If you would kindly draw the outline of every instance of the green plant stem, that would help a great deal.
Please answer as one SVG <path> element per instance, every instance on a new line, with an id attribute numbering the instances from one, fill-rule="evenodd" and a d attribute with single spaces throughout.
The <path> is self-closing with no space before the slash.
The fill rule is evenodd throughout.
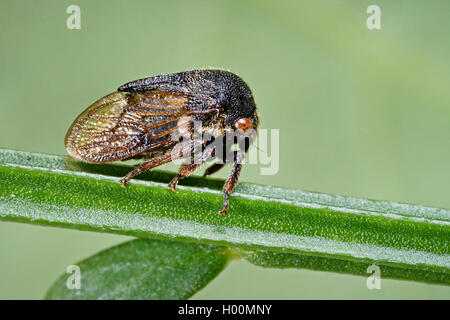
<path id="1" fill-rule="evenodd" d="M 300 267 L 322 270 L 360 274 L 347 268 L 345 262 L 354 262 L 361 266 L 374 263 L 381 267 L 395 268 L 401 271 L 391 273 L 391 277 L 446 284 L 450 284 L 450 210 L 381 201 L 365 200 L 275 187 L 241 183 L 231 197 L 229 216 L 216 215 L 222 203 L 222 181 L 195 177 L 184 180 L 175 193 L 166 188 L 174 173 L 155 171 L 141 175 L 124 188 L 116 182 L 132 168 L 128 165 L 92 165 L 80 163 L 64 157 L 0 150 L 0 220 L 13 221 L 151 238 L 172 239 L 234 247 L 250 250 L 299 255 L 313 258 Z M 271 262 L 274 267 L 301 266 L 290 259 L 279 255 L 279 264 Z"/>

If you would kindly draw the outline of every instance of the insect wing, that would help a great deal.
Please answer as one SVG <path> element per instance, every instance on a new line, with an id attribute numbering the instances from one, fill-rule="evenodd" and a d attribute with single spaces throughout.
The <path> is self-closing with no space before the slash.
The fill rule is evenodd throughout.
<path id="1" fill-rule="evenodd" d="M 129 158 L 144 151 L 166 147 L 172 144 L 182 136 L 189 133 L 189 129 L 192 112 L 187 107 L 189 101 L 188 97 L 180 93 L 157 91 L 149 91 L 141 93 L 115 92 L 99 100 L 86 109 L 74 122 L 67 133 L 65 141 L 66 149 L 72 157 L 85 162 L 98 163 L 115 161 Z"/>

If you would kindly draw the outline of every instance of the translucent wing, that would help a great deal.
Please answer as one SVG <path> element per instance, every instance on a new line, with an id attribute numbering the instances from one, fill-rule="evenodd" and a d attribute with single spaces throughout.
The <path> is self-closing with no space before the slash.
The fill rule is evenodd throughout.
<path id="1" fill-rule="evenodd" d="M 191 115 L 195 112 L 187 108 L 189 97 L 180 93 L 157 91 L 148 91 L 141 93 L 115 92 L 97 101 L 79 115 L 70 128 L 66 136 L 65 143 L 67 151 L 72 157 L 85 162 L 98 163 L 115 161 L 129 158 L 146 151 L 166 148 L 175 143 L 182 135 L 189 134 L 191 123 Z"/>

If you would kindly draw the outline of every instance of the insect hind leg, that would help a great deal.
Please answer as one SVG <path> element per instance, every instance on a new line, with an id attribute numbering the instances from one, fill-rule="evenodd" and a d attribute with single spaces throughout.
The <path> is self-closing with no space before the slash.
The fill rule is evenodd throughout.
<path id="1" fill-rule="evenodd" d="M 144 162 L 138 167 L 134 170 L 129 173 L 118 182 L 124 186 L 125 186 L 131 178 L 145 171 L 147 171 L 159 166 L 170 162 L 177 159 L 182 158 L 186 154 L 188 154 L 194 150 L 200 145 L 202 145 L 202 142 L 197 142 L 193 141 L 195 142 L 190 143 L 179 150 L 176 150 L 179 152 L 169 152 L 165 155 L 157 158 L 148 160 L 149 161 Z"/>

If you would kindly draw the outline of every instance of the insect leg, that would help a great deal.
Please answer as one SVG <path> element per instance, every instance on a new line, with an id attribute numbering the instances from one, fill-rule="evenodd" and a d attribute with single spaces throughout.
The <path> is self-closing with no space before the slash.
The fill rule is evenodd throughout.
<path id="1" fill-rule="evenodd" d="M 242 166 L 242 162 L 245 156 L 243 152 L 239 150 L 240 151 L 235 151 L 235 159 L 233 163 L 233 167 L 230 176 L 226 182 L 223 188 L 224 194 L 224 200 L 222 209 L 217 213 L 224 215 L 228 214 L 227 213 L 228 207 L 228 199 L 229 193 L 231 193 L 235 186 L 238 180 L 241 170 Z"/>
<path id="2" fill-rule="evenodd" d="M 225 163 L 215 163 L 206 169 L 203 175 L 203 177 L 205 177 L 209 175 L 211 175 L 215 173 L 225 166 Z"/>
<path id="3" fill-rule="evenodd" d="M 174 153 L 170 152 L 162 157 L 157 158 L 144 162 L 137 168 L 129 173 L 123 178 L 118 182 L 124 186 L 125 186 L 130 179 L 139 174 L 143 172 L 164 164 L 168 163 L 179 158 L 181 158 L 185 155 L 190 153 L 203 143 L 194 141 L 177 152 Z"/>
<path id="4" fill-rule="evenodd" d="M 168 188 L 174 191 L 176 190 L 176 187 L 180 179 L 182 179 L 188 176 L 200 167 L 203 163 L 198 164 L 194 163 L 195 164 L 186 164 L 182 165 L 177 174 L 171 181 L 168 186 Z"/>
<path id="5" fill-rule="evenodd" d="M 168 188 L 174 191 L 175 191 L 179 180 L 184 178 L 188 176 L 196 170 L 208 160 L 209 158 L 214 156 L 215 152 L 216 151 L 212 148 L 208 148 L 208 146 L 203 152 L 200 157 L 193 163 L 185 164 L 180 168 L 178 174 L 174 177 L 170 183 L 169 182 Z"/>
<path id="6" fill-rule="evenodd" d="M 233 146 L 234 142 L 233 140 L 229 140 L 229 138 L 223 138 L 224 143 L 223 145 L 223 149 L 222 162 L 220 163 L 216 163 L 212 165 L 206 169 L 203 175 L 203 177 L 214 174 L 215 173 L 224 167 L 227 162 L 227 156 L 231 154 L 229 153 L 232 152 L 233 157 L 236 157 L 234 152 L 231 151 L 231 147 Z"/>
<path id="7" fill-rule="evenodd" d="M 154 159 L 144 162 L 141 164 L 134 170 L 128 173 L 126 176 L 119 180 L 119 183 L 125 186 L 130 179 L 139 174 L 145 171 L 147 171 L 158 166 L 165 164 L 173 160 L 173 158 L 170 154 L 163 157 L 158 158 Z"/>

